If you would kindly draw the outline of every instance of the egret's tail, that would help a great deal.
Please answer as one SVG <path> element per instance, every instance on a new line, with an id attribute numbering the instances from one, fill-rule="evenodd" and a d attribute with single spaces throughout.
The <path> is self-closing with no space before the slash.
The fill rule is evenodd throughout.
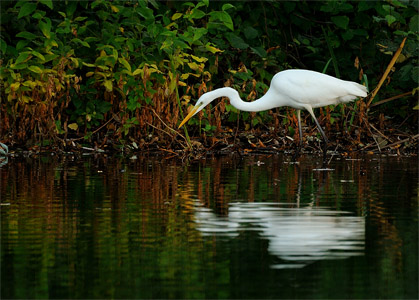
<path id="1" fill-rule="evenodd" d="M 366 97 L 368 92 L 367 87 L 358 83 L 349 81 L 347 81 L 347 92 L 348 94 L 339 98 L 340 102 L 341 102 L 345 103 L 350 102 L 358 98 L 359 97 Z"/>

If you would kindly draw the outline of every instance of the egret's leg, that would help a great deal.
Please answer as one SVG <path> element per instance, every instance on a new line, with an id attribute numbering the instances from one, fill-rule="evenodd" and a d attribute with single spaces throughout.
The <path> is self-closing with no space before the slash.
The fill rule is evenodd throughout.
<path id="1" fill-rule="evenodd" d="M 330 142 L 329 141 L 320 125 L 317 120 L 311 107 L 311 106 L 306 105 L 308 106 L 304 107 L 306 108 L 306 110 L 310 113 L 314 120 L 324 140 L 326 145 Z"/>
<path id="2" fill-rule="evenodd" d="M 301 118 L 301 110 L 297 109 L 298 129 L 299 127 L 299 145 L 296 145 L 296 150 L 293 156 L 292 160 L 295 161 L 296 161 L 300 154 L 300 151 L 302 147 L 302 135 Z"/>
<path id="3" fill-rule="evenodd" d="M 298 109 L 297 112 L 298 125 L 299 131 L 299 137 L 300 147 L 302 147 L 303 141 L 302 131 L 301 120 L 301 110 Z"/>

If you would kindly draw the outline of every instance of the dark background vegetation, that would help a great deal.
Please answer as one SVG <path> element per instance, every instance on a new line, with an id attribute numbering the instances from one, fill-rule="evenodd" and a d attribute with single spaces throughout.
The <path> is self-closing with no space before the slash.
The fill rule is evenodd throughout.
<path id="1" fill-rule="evenodd" d="M 1 1 L 0 71 L 1 83 L 1 116 L 0 141 L 16 147 L 52 146 L 62 148 L 80 145 L 94 145 L 98 148 L 127 147 L 142 149 L 157 147 L 171 149 L 183 148 L 190 144 L 187 131 L 176 131 L 185 111 L 206 91 L 227 85 L 239 90 L 243 99 L 254 100 L 264 94 L 275 72 L 291 68 L 304 68 L 326 73 L 344 79 L 363 83 L 373 91 L 403 39 L 407 38 L 403 51 L 379 92 L 369 106 L 367 98 L 350 105 L 320 109 L 320 121 L 328 135 L 340 132 L 351 148 L 366 149 L 369 145 L 390 145 L 417 135 L 417 129 L 418 45 L 418 1 L 210 1 L 54 1 L 50 0 L 22 1 Z M 220 101 L 190 121 L 186 130 L 211 146 L 227 133 L 238 129 L 252 134 L 265 133 L 294 136 L 296 118 L 293 110 L 288 108 L 258 113 L 237 112 L 227 101 Z M 306 125 L 313 129 L 308 134 L 318 134 L 308 115 L 304 114 Z"/>

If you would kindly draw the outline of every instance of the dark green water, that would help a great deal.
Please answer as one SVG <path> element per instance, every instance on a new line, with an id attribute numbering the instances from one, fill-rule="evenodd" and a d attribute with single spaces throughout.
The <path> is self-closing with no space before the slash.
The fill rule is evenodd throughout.
<path id="1" fill-rule="evenodd" d="M 277 156 L 226 157 L 185 164 L 180 161 L 162 158 L 142 157 L 132 160 L 101 157 L 12 159 L 0 168 L 1 198 L 1 298 L 125 298 L 331 298 L 335 299 L 418 298 L 418 162 L 416 157 L 407 158 L 370 156 L 357 159 L 332 159 L 327 170 L 321 170 L 319 157 L 302 157 L 299 164 L 288 163 L 288 157 Z"/>

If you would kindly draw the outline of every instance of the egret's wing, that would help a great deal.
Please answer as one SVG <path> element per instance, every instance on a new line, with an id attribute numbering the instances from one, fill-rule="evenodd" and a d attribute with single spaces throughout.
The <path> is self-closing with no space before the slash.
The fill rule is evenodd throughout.
<path id="1" fill-rule="evenodd" d="M 306 70 L 289 70 L 276 74 L 272 81 L 272 87 L 276 92 L 289 101 L 286 105 L 297 108 L 300 105 L 311 105 L 313 108 L 349 102 L 359 97 L 366 97 L 366 88 L 363 86 L 354 82 L 341 80 L 324 74 Z"/>

